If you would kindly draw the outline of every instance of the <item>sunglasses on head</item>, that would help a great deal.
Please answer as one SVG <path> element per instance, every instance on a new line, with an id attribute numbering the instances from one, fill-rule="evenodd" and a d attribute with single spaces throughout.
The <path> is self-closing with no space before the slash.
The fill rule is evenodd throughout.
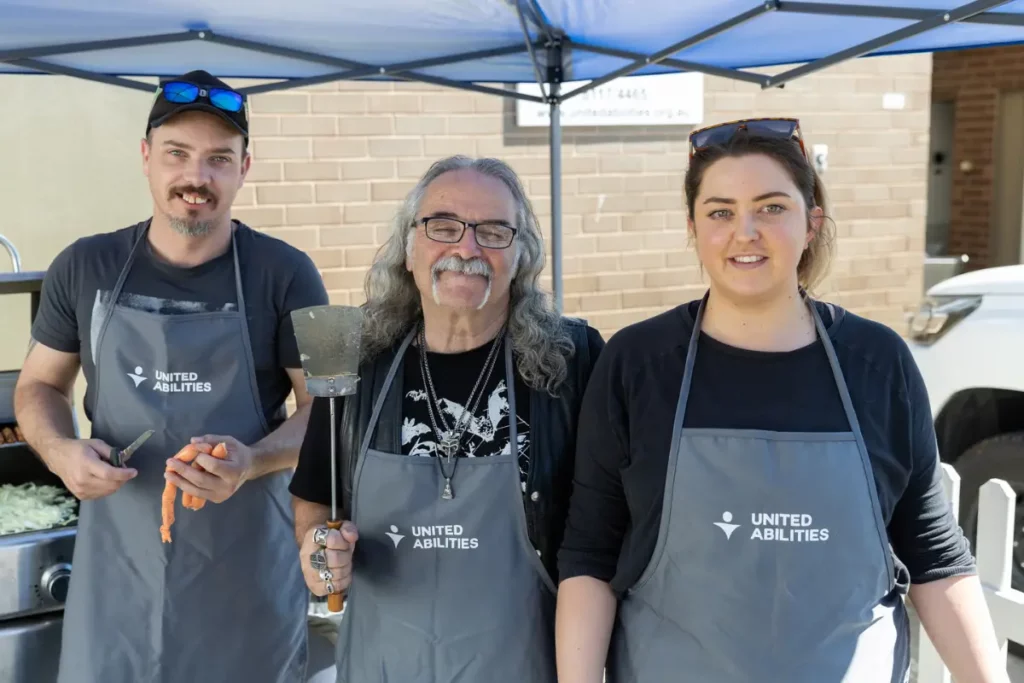
<path id="1" fill-rule="evenodd" d="M 691 132 L 689 137 L 690 149 L 689 155 L 691 159 L 698 152 L 710 147 L 727 144 L 738 132 L 743 131 L 756 136 L 784 139 L 793 139 L 799 146 L 806 158 L 806 151 L 800 128 L 799 120 L 791 118 L 760 118 L 733 121 L 715 125 Z"/>
<path id="2" fill-rule="evenodd" d="M 210 88 L 183 81 L 170 81 L 161 85 L 161 94 L 167 101 L 178 104 L 185 104 L 194 102 L 201 98 L 206 100 L 215 107 L 228 112 L 235 113 L 241 111 L 245 103 L 244 96 L 236 91 L 214 87 Z"/>

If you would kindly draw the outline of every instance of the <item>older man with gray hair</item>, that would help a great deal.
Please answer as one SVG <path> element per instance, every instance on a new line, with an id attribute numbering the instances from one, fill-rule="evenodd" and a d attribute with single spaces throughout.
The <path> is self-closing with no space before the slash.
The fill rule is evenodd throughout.
<path id="1" fill-rule="evenodd" d="M 340 530 L 326 530 L 330 502 L 329 417 L 327 402 L 316 398 L 292 485 L 301 564 L 308 586 L 316 595 L 345 591 L 347 602 L 337 641 L 338 681 L 372 683 L 390 681 L 555 683 L 554 620 L 556 563 L 572 481 L 577 414 L 591 368 L 604 343 L 599 333 L 583 322 L 557 314 L 538 285 L 545 261 L 538 221 L 517 174 L 503 161 L 455 156 L 436 162 L 407 196 L 368 275 L 364 351 L 359 392 L 339 404 L 339 500 L 345 522 Z M 327 574 L 313 568 L 327 563 Z"/>

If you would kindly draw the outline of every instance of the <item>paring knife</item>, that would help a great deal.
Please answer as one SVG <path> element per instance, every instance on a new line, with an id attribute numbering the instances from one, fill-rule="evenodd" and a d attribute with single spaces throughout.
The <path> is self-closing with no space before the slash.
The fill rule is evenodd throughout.
<path id="1" fill-rule="evenodd" d="M 115 467 L 122 467 L 138 448 L 144 443 L 154 434 L 154 430 L 147 430 L 125 449 L 112 449 L 110 455 L 110 464 Z"/>

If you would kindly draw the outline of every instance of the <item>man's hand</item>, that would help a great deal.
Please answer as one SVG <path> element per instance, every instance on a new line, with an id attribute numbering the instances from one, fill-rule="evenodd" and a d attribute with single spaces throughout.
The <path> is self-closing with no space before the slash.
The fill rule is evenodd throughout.
<path id="1" fill-rule="evenodd" d="M 340 530 L 329 529 L 325 526 L 319 525 L 312 528 L 305 534 L 300 550 L 300 560 L 304 579 L 310 591 L 317 596 L 342 593 L 347 590 L 351 582 L 352 556 L 358 536 L 356 526 L 350 521 L 345 521 Z M 313 556 L 315 552 L 318 556 L 318 566 L 325 564 L 329 575 L 323 570 L 314 567 Z M 332 589 L 328 591 L 326 576 L 329 577 Z"/>
<path id="2" fill-rule="evenodd" d="M 120 468 L 111 466 L 107 461 L 112 447 L 98 439 L 79 440 L 75 439 L 62 439 L 52 443 L 47 449 L 47 459 L 54 464 L 53 469 L 73 495 L 82 500 L 90 500 L 105 497 L 115 492 L 126 482 L 134 478 L 138 472 L 133 468 Z"/>
<path id="3" fill-rule="evenodd" d="M 227 458 L 220 459 L 201 452 L 192 463 L 185 463 L 174 458 L 168 459 L 167 464 L 170 471 L 165 472 L 165 479 L 175 485 L 184 493 L 216 503 L 222 503 L 232 496 L 251 476 L 252 472 L 254 455 L 249 447 L 230 436 L 206 435 L 200 437 L 193 437 L 190 443 L 197 444 L 203 443 L 213 446 L 224 442 L 227 452 Z"/>

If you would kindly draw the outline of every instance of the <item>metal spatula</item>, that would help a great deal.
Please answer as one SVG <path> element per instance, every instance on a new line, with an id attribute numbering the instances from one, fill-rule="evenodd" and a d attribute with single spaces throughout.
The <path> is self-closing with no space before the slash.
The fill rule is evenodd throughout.
<path id="1" fill-rule="evenodd" d="M 337 506 L 337 465 L 335 413 L 335 398 L 356 393 L 361 346 L 363 316 L 360 307 L 325 305 L 294 310 L 291 315 L 307 389 L 312 397 L 328 397 L 330 406 L 331 519 L 326 523 L 330 529 L 340 529 L 342 522 L 339 518 Z M 332 612 L 340 612 L 344 605 L 344 596 L 340 594 L 328 594 L 328 609 Z"/>

